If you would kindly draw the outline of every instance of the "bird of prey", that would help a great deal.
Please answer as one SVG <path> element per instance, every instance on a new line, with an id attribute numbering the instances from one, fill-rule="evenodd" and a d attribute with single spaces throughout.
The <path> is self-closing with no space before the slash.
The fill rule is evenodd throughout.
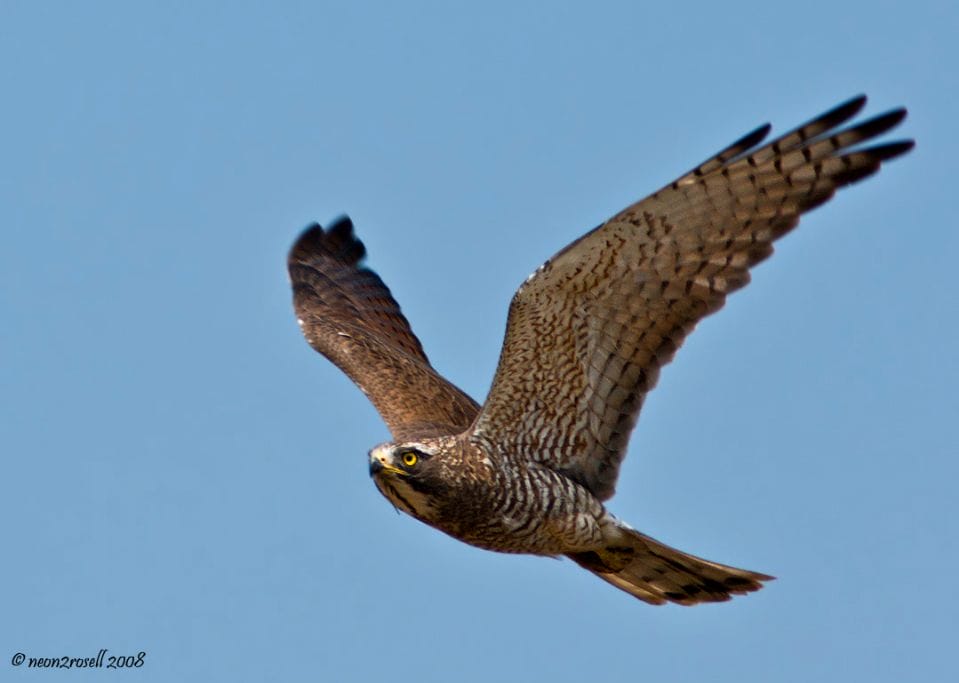
<path id="1" fill-rule="evenodd" d="M 866 102 L 859 95 L 765 145 L 769 124 L 757 128 L 660 190 L 624 209 L 547 260 L 519 288 L 512 299 L 500 360 L 486 401 L 482 406 L 435 371 L 385 283 L 364 265 L 365 249 L 346 216 L 325 229 L 315 223 L 302 233 L 287 256 L 296 316 L 308 343 L 346 373 L 372 401 L 394 438 L 369 451 L 369 471 L 378 490 L 400 510 L 464 542 L 493 551 L 567 557 L 621 590 L 651 604 L 716 602 L 759 589 L 772 576 L 711 562 L 680 551 L 637 531 L 609 513 L 603 503 L 613 495 L 618 471 L 644 398 L 697 321 L 722 307 L 728 294 L 748 284 L 750 268 L 773 254 L 773 242 L 795 227 L 801 214 L 829 200 L 837 189 L 876 173 L 882 163 L 912 149 L 913 140 L 867 144 L 902 122 L 907 112 L 900 108 L 857 123 L 850 123 Z"/>

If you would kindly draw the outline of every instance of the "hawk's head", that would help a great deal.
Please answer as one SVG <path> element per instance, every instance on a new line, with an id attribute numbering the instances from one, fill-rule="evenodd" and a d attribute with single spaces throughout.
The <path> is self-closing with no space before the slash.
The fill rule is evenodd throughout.
<path id="1" fill-rule="evenodd" d="M 419 519 L 428 522 L 436 520 L 439 505 L 450 488 L 445 476 L 444 451 L 437 445 L 430 445 L 419 442 L 387 443 L 374 447 L 369 454 L 370 474 L 380 492 L 398 508 Z"/>

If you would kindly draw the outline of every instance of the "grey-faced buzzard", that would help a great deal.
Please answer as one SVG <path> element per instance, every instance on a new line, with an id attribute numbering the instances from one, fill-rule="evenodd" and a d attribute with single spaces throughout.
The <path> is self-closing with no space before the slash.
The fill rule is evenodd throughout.
<path id="1" fill-rule="evenodd" d="M 698 320 L 722 307 L 727 295 L 748 283 L 750 268 L 773 254 L 773 242 L 796 226 L 801 214 L 829 200 L 839 188 L 874 174 L 883 162 L 911 150 L 913 141 L 866 144 L 901 123 L 907 113 L 902 108 L 844 127 L 866 104 L 860 95 L 765 145 L 769 124 L 756 129 L 667 186 L 618 213 L 547 260 L 519 288 L 512 301 L 499 364 L 486 402 L 481 406 L 434 370 L 382 279 L 362 264 L 365 250 L 346 217 L 325 229 L 313 224 L 298 238 L 287 259 L 297 317 L 309 344 L 336 364 L 365 392 L 387 424 L 394 439 L 369 451 L 369 468 L 377 488 L 400 510 L 464 542 L 495 551 L 566 557 L 615 586 L 650 604 L 726 601 L 732 595 L 758 590 L 770 576 L 704 560 L 664 545 L 612 516 L 602 503 L 612 496 L 619 468 L 645 396 Z"/>

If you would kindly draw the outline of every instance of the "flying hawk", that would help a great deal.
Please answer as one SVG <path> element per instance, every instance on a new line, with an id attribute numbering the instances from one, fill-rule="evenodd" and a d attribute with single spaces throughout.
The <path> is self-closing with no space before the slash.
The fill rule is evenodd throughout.
<path id="1" fill-rule="evenodd" d="M 722 306 L 728 294 L 748 284 L 750 268 L 773 254 L 773 242 L 795 227 L 801 214 L 829 200 L 837 189 L 874 174 L 882 163 L 912 149 L 911 139 L 861 146 L 900 124 L 907 112 L 900 108 L 843 128 L 863 107 L 867 98 L 860 95 L 765 145 L 770 125 L 760 126 L 659 191 L 626 208 L 549 259 L 521 285 L 512 300 L 499 364 L 487 400 L 482 406 L 436 372 L 384 282 L 363 264 L 365 249 L 345 216 L 326 229 L 314 224 L 302 233 L 287 257 L 297 318 L 308 343 L 338 366 L 366 393 L 388 426 L 394 439 L 369 451 L 369 471 L 378 489 L 400 510 L 464 542 L 493 551 L 567 557 L 604 580 L 646 602 L 691 605 L 758 590 L 771 576 L 708 561 L 671 548 L 633 529 L 609 513 L 603 503 L 612 496 L 620 465 L 644 398 L 695 323 Z"/>

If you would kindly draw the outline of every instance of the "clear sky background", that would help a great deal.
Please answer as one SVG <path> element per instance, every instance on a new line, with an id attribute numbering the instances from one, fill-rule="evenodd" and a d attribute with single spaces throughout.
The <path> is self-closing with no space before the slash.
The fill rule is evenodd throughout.
<path id="1" fill-rule="evenodd" d="M 183 681 L 862 681 L 947 680 L 958 671 L 959 476 L 955 171 L 959 109 L 959 4 L 948 2 L 656 3 L 4 3 L 0 9 L 0 526 L 0 680 Z M 653 608 L 632 599 L 568 562 L 479 552 L 395 512 L 368 480 L 366 453 L 389 434 L 359 390 L 303 342 L 291 312 L 285 253 L 303 226 L 347 212 L 438 369 L 482 401 L 497 362 L 510 295 L 527 274 L 566 243 L 768 119 L 781 132 L 862 91 L 870 94 L 869 115 L 906 104 L 911 114 L 896 135 L 917 138 L 917 149 L 807 217 L 724 310 L 698 327 L 647 402 L 610 508 L 633 525 L 682 550 L 780 577 L 762 592 L 719 605 Z M 48 675 L 11 664 L 11 657 L 93 656 L 101 647 L 116 655 L 148 653 L 137 672 L 74 671 Z"/>

